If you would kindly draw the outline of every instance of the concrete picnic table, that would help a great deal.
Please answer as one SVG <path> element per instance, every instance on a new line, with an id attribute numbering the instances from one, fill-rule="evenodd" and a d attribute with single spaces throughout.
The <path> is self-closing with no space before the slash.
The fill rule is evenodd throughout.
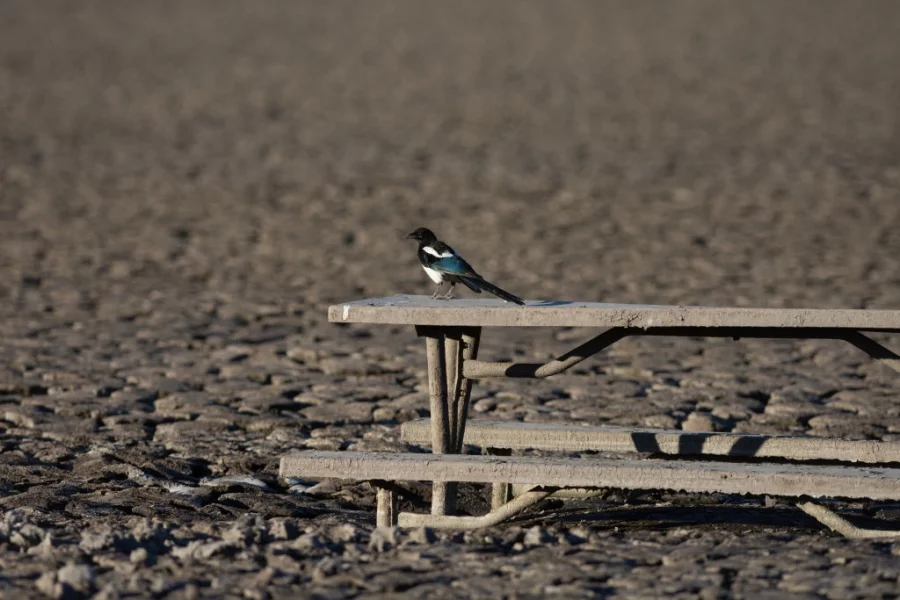
<path id="1" fill-rule="evenodd" d="M 525 306 L 517 306 L 495 299 L 463 299 L 441 300 L 412 295 L 398 295 L 343 303 L 329 307 L 329 321 L 336 323 L 355 323 L 415 326 L 418 334 L 425 338 L 429 384 L 432 451 L 437 454 L 460 453 L 462 449 L 473 380 L 489 377 L 519 377 L 542 378 L 561 373 L 625 337 L 651 336 L 817 339 L 835 339 L 847 342 L 894 370 L 900 371 L 900 357 L 868 336 L 869 332 L 900 333 L 900 310 L 759 308 L 622 304 L 560 301 L 527 301 Z M 603 328 L 602 332 L 578 347 L 546 363 L 493 362 L 477 360 L 480 337 L 484 327 L 574 327 Z M 434 484 L 432 515 L 452 514 L 455 503 L 455 485 L 440 481 Z"/>

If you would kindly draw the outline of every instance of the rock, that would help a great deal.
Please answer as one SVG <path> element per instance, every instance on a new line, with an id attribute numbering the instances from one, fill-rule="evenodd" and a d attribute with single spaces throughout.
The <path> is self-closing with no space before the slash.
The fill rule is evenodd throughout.
<path id="1" fill-rule="evenodd" d="M 57 571 L 47 571 L 35 583 L 38 590 L 48 597 L 60 600 L 82 598 L 87 596 L 94 589 L 95 577 L 93 568 L 88 565 L 69 563 Z"/>
<path id="2" fill-rule="evenodd" d="M 206 487 L 221 488 L 228 488 L 236 486 L 264 491 L 271 491 L 271 488 L 264 482 L 256 478 L 249 475 L 231 475 L 202 481 L 201 485 Z"/>
<path id="3" fill-rule="evenodd" d="M 92 590 L 94 586 L 95 577 L 93 568 L 89 565 L 69 563 L 58 571 L 57 575 L 59 583 L 70 586 L 72 589 L 85 594 Z"/>
<path id="4" fill-rule="evenodd" d="M 157 399 L 154 403 L 155 412 L 165 416 L 170 416 L 178 418 L 194 418 L 206 412 L 210 406 L 214 404 L 214 398 L 209 394 L 204 392 L 192 391 L 184 391 L 170 394 L 161 398 Z"/>
<path id="5" fill-rule="evenodd" d="M 287 490 L 288 493 L 294 495 L 305 495 L 312 488 L 316 486 L 307 484 L 300 483 L 291 485 Z"/>
<path id="6" fill-rule="evenodd" d="M 133 527 L 131 533 L 137 542 L 143 544 L 150 544 L 156 547 L 160 548 L 173 541 L 171 533 L 171 526 L 163 523 L 155 519 L 148 519 L 144 518 L 139 520 Z"/>
<path id="7" fill-rule="evenodd" d="M 175 558 L 184 559 L 192 558 L 202 560 L 207 560 L 217 555 L 229 555 L 234 553 L 239 549 L 234 543 L 223 540 L 210 541 L 194 540 L 186 546 L 175 548 L 171 553 Z"/>
<path id="8" fill-rule="evenodd" d="M 539 546 L 545 544 L 554 540 L 555 538 L 548 533 L 545 529 L 539 526 L 534 526 L 527 530 L 522 541 L 525 546 Z"/>
<path id="9" fill-rule="evenodd" d="M 237 520 L 230 529 L 223 534 L 223 540 L 234 544 L 240 547 L 246 547 L 253 544 L 260 544 L 264 541 L 267 531 L 267 525 L 264 519 L 259 515 L 254 514 L 252 515 L 246 515 Z"/>
<path id="10" fill-rule="evenodd" d="M 311 406 L 300 411 L 308 420 L 331 424 L 354 423 L 372 423 L 373 408 L 372 404 L 361 402 L 329 402 L 316 406 Z"/>
<path id="11" fill-rule="evenodd" d="M 135 549 L 131 552 L 129 556 L 129 560 L 132 564 L 141 565 L 146 564 L 150 556 L 150 555 L 147 549 L 143 547 Z"/>
<path id="12" fill-rule="evenodd" d="M 319 561 L 314 567 L 312 573 L 312 580 L 317 583 L 321 582 L 335 575 L 340 571 L 343 570 L 344 564 L 339 558 L 331 557 L 326 557 Z"/>
<path id="13" fill-rule="evenodd" d="M 30 524 L 24 524 L 9 535 L 9 541 L 14 544 L 22 548 L 28 548 L 39 545 L 44 539 L 47 534 L 45 530 L 37 526 Z"/>
<path id="14" fill-rule="evenodd" d="M 232 346 L 228 346 L 213 353 L 210 358 L 215 363 L 234 363 L 242 361 L 250 357 L 252 349 L 247 346 L 241 345 L 234 345 Z"/>
<path id="15" fill-rule="evenodd" d="M 268 600 L 272 595 L 264 589 L 265 583 L 260 584 L 254 581 L 251 587 L 244 588 L 242 592 L 243 597 L 249 600 Z M 263 586 L 262 588 L 255 586 Z"/>
<path id="16" fill-rule="evenodd" d="M 103 550 L 113 546 L 115 539 L 112 529 L 108 527 L 105 527 L 99 531 L 90 531 L 86 530 L 81 533 L 81 539 L 78 546 L 84 551 L 89 553 Z"/>
<path id="17" fill-rule="evenodd" d="M 358 540 L 362 532 L 357 526 L 349 523 L 344 523 L 333 527 L 329 530 L 328 534 L 330 538 L 336 541 L 344 543 L 354 542 Z"/>
<path id="18" fill-rule="evenodd" d="M 685 431 L 698 432 L 712 432 L 717 431 L 717 422 L 711 414 L 694 412 L 688 415 L 688 416 L 682 424 L 681 429 Z"/>
<path id="19" fill-rule="evenodd" d="M 29 554 L 46 557 L 52 557 L 55 547 L 58 546 L 52 533 L 48 532 L 44 537 L 40 544 L 31 547 L 28 551 Z"/>
<path id="20" fill-rule="evenodd" d="M 157 425 L 153 441 L 160 443 L 190 443 L 203 438 L 207 438 L 216 435 L 223 435 L 229 428 L 228 421 L 215 421 L 207 419 L 192 421 L 185 420 Z"/>
<path id="21" fill-rule="evenodd" d="M 677 425 L 677 422 L 675 418 L 669 415 L 663 414 L 653 415 L 644 418 L 643 423 L 647 427 L 659 429 L 675 429 Z"/>
<path id="22" fill-rule="evenodd" d="M 303 441 L 303 445 L 308 449 L 323 450 L 339 450 L 343 444 L 342 440 L 331 438 L 310 438 Z"/>
<path id="23" fill-rule="evenodd" d="M 421 544 L 425 545 L 432 544 L 437 540 L 434 530 L 428 527 L 421 527 L 411 531 L 407 538 L 407 542 L 414 544 Z"/>
<path id="24" fill-rule="evenodd" d="M 277 540 L 292 540 L 298 537 L 300 532 L 298 520 L 291 518 L 275 518 L 268 521 L 268 534 L 270 538 Z"/>
<path id="25" fill-rule="evenodd" d="M 393 548 L 397 545 L 398 529 L 395 527 L 379 527 L 374 530 L 371 535 L 368 546 L 369 550 L 380 553 L 384 552 Z"/>
<path id="26" fill-rule="evenodd" d="M 403 423 L 419 419 L 428 416 L 428 411 L 424 408 L 401 408 L 393 415 L 392 419 L 398 423 Z"/>
<path id="27" fill-rule="evenodd" d="M 385 368 L 378 364 L 364 359 L 354 358 L 326 358 L 318 361 L 318 368 L 322 370 L 325 374 L 333 376 L 355 376 L 376 375 L 381 374 L 386 372 Z"/>
<path id="28" fill-rule="evenodd" d="M 93 596 L 92 600 L 117 600 L 121 597 L 119 592 L 114 583 L 109 583 Z"/>
<path id="29" fill-rule="evenodd" d="M 497 405 L 496 399 L 492 398 L 482 398 L 473 403 L 472 410 L 479 413 L 484 413 L 489 412 L 495 409 Z"/>
<path id="30" fill-rule="evenodd" d="M 326 544 L 322 539 L 320 535 L 316 533 L 306 533 L 299 537 L 291 544 L 291 548 L 296 550 L 303 554 L 311 554 L 315 551 L 324 548 Z"/>
<path id="31" fill-rule="evenodd" d="M 391 421 L 395 420 L 395 416 L 397 415 L 397 409 L 387 406 L 376 408 L 372 413 L 372 419 L 376 422 Z"/>
<path id="32" fill-rule="evenodd" d="M 303 492 L 306 495 L 317 497 L 329 497 L 339 492 L 341 488 L 340 480 L 327 479 L 306 488 Z"/>
<path id="33" fill-rule="evenodd" d="M 63 594 L 63 590 L 61 585 L 57 586 L 57 573 L 48 571 L 42 574 L 35 583 L 38 590 L 43 594 L 48 597 L 56 599 L 62 598 Z"/>
<path id="34" fill-rule="evenodd" d="M 5 540 L 21 548 L 29 548 L 39 545 L 47 535 L 47 531 L 31 522 L 31 516 L 35 513 L 32 508 L 19 507 L 6 512 L 0 522 L 0 541 Z"/>
<path id="35" fill-rule="evenodd" d="M 587 542 L 589 538 L 589 534 L 587 530 L 582 527 L 576 527 L 566 532 L 565 537 L 566 542 L 573 545 L 581 544 Z"/>
<path id="36" fill-rule="evenodd" d="M 207 560 L 217 555 L 231 555 L 238 549 L 233 543 L 224 540 L 217 541 L 201 544 L 193 554 L 194 557 L 203 560 Z"/>
<path id="37" fill-rule="evenodd" d="M 288 358 L 296 362 L 313 366 L 317 365 L 319 361 L 327 355 L 327 353 L 317 348 L 293 347 L 287 350 L 286 355 Z"/>

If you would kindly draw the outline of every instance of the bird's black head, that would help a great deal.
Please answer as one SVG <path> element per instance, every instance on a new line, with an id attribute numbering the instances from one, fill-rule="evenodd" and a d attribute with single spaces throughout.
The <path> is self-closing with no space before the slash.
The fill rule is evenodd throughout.
<path id="1" fill-rule="evenodd" d="M 417 229 L 411 233 L 407 235 L 407 239 L 412 239 L 416 240 L 421 244 L 428 244 L 433 242 L 437 240 L 435 234 L 430 230 L 426 228 L 422 227 Z"/>

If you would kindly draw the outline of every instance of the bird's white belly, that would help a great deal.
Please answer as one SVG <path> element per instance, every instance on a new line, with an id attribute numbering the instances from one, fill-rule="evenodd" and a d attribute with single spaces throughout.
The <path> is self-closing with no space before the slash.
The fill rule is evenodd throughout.
<path id="1" fill-rule="evenodd" d="M 423 266 L 423 268 L 428 276 L 434 283 L 439 284 L 443 282 L 443 275 L 439 272 L 433 269 Z"/>

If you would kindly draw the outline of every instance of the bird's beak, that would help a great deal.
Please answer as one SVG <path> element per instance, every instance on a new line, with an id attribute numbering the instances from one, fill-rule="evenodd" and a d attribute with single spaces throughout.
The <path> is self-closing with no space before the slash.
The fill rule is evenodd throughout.
<path id="1" fill-rule="evenodd" d="M 406 239 L 416 239 L 414 233 L 411 233 L 406 236 Z"/>

